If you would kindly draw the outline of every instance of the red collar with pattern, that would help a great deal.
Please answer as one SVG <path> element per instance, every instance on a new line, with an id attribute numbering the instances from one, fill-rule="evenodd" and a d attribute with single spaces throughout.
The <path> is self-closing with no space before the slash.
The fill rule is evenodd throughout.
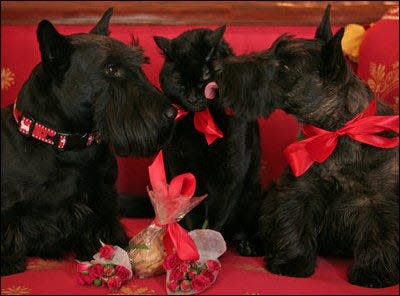
<path id="1" fill-rule="evenodd" d="M 76 149 L 81 149 L 90 146 L 95 143 L 99 143 L 98 139 L 96 139 L 96 133 L 94 132 L 83 134 L 76 134 L 62 133 L 48 127 L 47 126 L 24 114 L 16 107 L 16 103 L 14 103 L 13 114 L 15 120 L 18 126 L 18 129 L 21 134 L 27 137 L 32 137 L 38 140 L 48 144 L 62 151 Z"/>

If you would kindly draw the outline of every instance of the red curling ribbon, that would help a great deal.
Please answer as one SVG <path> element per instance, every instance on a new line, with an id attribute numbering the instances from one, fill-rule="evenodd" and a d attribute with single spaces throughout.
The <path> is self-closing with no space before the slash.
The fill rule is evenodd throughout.
<path id="1" fill-rule="evenodd" d="M 185 229 L 180 226 L 177 222 L 178 216 L 187 209 L 195 192 L 196 184 L 196 180 L 193 174 L 189 173 L 182 174 L 177 176 L 172 179 L 169 185 L 167 184 L 162 150 L 160 151 L 154 161 L 149 167 L 149 176 L 151 185 L 153 191 L 157 192 L 157 200 L 152 202 L 155 208 L 156 216 L 154 223 L 159 226 L 166 226 L 167 230 L 164 239 L 165 250 L 170 254 L 175 247 L 177 256 L 182 260 L 198 260 L 199 256 L 197 248 L 194 242 Z"/>
<path id="2" fill-rule="evenodd" d="M 399 133 L 399 116 L 379 116 L 375 115 L 377 105 L 376 100 L 372 100 L 366 109 L 349 121 L 342 127 L 335 131 L 327 131 L 312 125 L 305 124 L 303 127 L 303 133 L 306 139 L 298 142 L 293 143 L 286 147 L 283 153 L 287 159 L 293 173 L 296 177 L 300 176 L 309 169 L 314 162 L 323 163 L 329 157 L 336 147 L 339 136 L 346 135 L 359 142 L 381 148 L 393 148 L 399 146 L 399 137 L 387 138 L 375 134 L 389 130 Z"/>

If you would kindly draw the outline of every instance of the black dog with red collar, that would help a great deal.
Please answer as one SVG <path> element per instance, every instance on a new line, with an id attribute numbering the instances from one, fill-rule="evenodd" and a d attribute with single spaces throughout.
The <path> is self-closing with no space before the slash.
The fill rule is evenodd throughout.
<path id="1" fill-rule="evenodd" d="M 173 128 L 176 112 L 164 95 L 149 83 L 141 68 L 146 59 L 141 48 L 136 45 L 127 45 L 108 36 L 108 24 L 112 13 L 111 9 L 106 11 L 99 23 L 88 33 L 63 36 L 58 33 L 51 23 L 45 20 L 39 23 L 37 34 L 42 58 L 22 87 L 15 105 L 1 110 L 1 274 L 5 275 L 24 271 L 26 258 L 31 255 L 46 258 L 61 258 L 69 254 L 75 254 L 78 260 L 89 260 L 98 250 L 102 242 L 124 248 L 128 243 L 128 238 L 119 220 L 118 196 L 115 185 L 117 174 L 116 155 L 149 156 L 155 154 L 169 138 Z"/>

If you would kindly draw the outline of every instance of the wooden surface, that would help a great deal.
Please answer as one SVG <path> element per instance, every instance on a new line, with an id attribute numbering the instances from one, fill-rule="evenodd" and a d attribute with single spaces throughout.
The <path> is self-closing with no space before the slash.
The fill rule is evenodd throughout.
<path id="1" fill-rule="evenodd" d="M 94 24 L 108 7 L 114 7 L 114 12 L 112 20 L 112 24 L 146 24 L 179 25 L 229 24 L 302 25 L 317 25 L 320 21 L 324 10 L 328 2 L 332 4 L 331 16 L 332 24 L 342 25 L 352 23 L 368 24 L 377 20 L 383 15 L 387 8 L 399 2 L 397 1 L 1 1 L 1 24 L 36 24 L 42 19 L 46 18 L 57 24 Z"/>

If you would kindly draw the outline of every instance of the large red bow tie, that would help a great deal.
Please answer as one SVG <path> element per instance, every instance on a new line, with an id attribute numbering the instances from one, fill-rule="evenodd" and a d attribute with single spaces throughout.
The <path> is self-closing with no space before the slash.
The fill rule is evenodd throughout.
<path id="1" fill-rule="evenodd" d="M 393 148 L 399 145 L 399 137 L 388 138 L 376 135 L 381 132 L 391 130 L 398 133 L 399 129 L 399 116 L 376 116 L 376 100 L 373 100 L 365 110 L 349 121 L 342 127 L 335 131 L 327 131 L 314 126 L 305 124 L 303 127 L 303 132 L 306 139 L 298 142 L 293 143 L 286 147 L 284 154 L 295 176 L 301 176 L 314 162 L 323 163 L 329 157 L 337 145 L 338 137 L 346 135 L 359 142 L 382 148 Z"/>

